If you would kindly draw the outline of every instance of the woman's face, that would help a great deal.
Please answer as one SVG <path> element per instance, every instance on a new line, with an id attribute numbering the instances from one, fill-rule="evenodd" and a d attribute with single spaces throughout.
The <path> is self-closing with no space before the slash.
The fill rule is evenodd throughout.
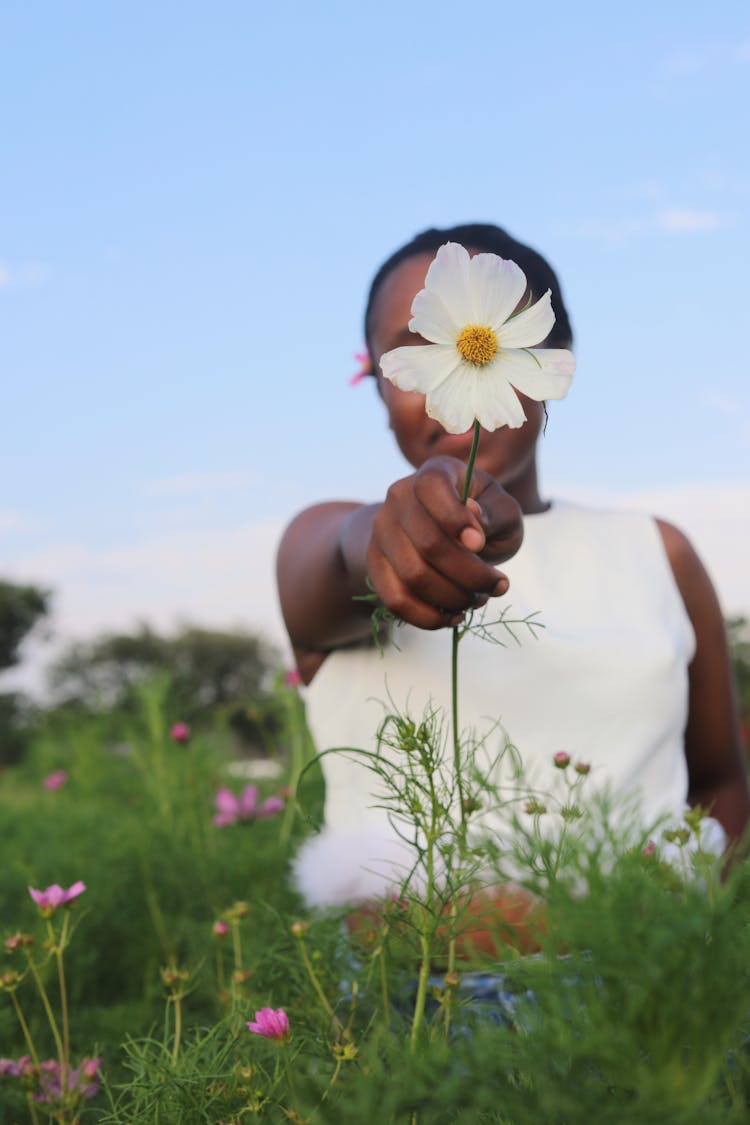
<path id="1" fill-rule="evenodd" d="M 467 461 L 472 440 L 472 429 L 461 435 L 448 434 L 437 421 L 428 417 L 425 411 L 425 395 L 402 391 L 381 376 L 378 368 L 379 388 L 388 413 L 390 425 L 400 449 L 411 465 L 418 469 L 431 456 L 450 455 Z M 424 287 L 425 275 L 434 255 L 426 253 L 405 259 L 385 279 L 377 295 L 371 312 L 370 341 L 376 359 L 389 350 L 406 345 L 423 345 L 429 342 L 408 329 L 413 298 Z M 535 447 L 544 419 L 543 405 L 517 392 L 528 420 L 518 429 L 503 427 L 492 432 L 482 430 L 476 464 L 512 493 L 532 482 L 536 490 Z"/>

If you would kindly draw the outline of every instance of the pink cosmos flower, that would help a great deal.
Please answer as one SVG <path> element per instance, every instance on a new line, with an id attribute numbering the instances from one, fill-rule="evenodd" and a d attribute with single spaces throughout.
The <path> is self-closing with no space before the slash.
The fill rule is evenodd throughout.
<path id="1" fill-rule="evenodd" d="M 258 812 L 258 816 L 265 819 L 273 816 L 284 810 L 285 802 L 281 796 L 270 796 L 264 800 Z"/>
<path id="2" fill-rule="evenodd" d="M 215 798 L 215 804 L 217 811 L 214 817 L 214 824 L 219 827 L 224 827 L 245 820 L 253 819 L 257 813 L 258 801 L 258 790 L 256 786 L 252 785 L 246 787 L 239 796 L 224 786 L 217 791 Z"/>
<path id="3" fill-rule="evenodd" d="M 272 796 L 266 799 L 259 805 L 258 800 L 259 794 L 256 786 L 252 785 L 246 787 L 238 797 L 232 791 L 224 787 L 218 790 L 215 797 L 215 803 L 217 811 L 213 819 L 214 824 L 219 827 L 223 827 L 258 818 L 264 819 L 274 816 L 284 808 L 284 800 L 278 796 Z"/>
<path id="4" fill-rule="evenodd" d="M 284 685 L 291 688 L 296 688 L 303 682 L 299 671 L 296 667 L 287 671 L 284 676 Z"/>
<path id="5" fill-rule="evenodd" d="M 56 884 L 51 885 L 43 891 L 38 890 L 29 886 L 28 890 L 30 895 L 36 904 L 43 916 L 49 917 L 60 907 L 68 904 L 85 891 L 86 887 L 82 881 L 78 881 L 66 890 Z"/>
<path id="6" fill-rule="evenodd" d="M 173 741 L 177 743 L 187 743 L 191 736 L 191 728 L 186 722 L 177 722 L 171 726 L 170 736 Z"/>
<path id="7" fill-rule="evenodd" d="M 288 1017 L 283 1009 L 274 1010 L 268 1006 L 255 1012 L 255 1021 L 248 1021 L 246 1025 L 251 1032 L 260 1036 L 280 1042 L 286 1041 L 290 1034 L 290 1027 Z"/>
<path id="8" fill-rule="evenodd" d="M 565 769 L 569 764 L 571 759 L 569 754 L 564 751 L 559 751 L 554 756 L 554 765 L 560 769 Z"/>
<path id="9" fill-rule="evenodd" d="M 60 789 L 67 783 L 69 776 L 67 772 L 63 769 L 59 769 L 50 773 L 44 778 L 42 783 L 45 790 L 52 791 Z"/>
<path id="10" fill-rule="evenodd" d="M 100 1079 L 101 1056 L 92 1058 L 84 1058 L 76 1069 L 67 1067 L 67 1080 L 65 1084 L 67 1092 L 79 1099 L 87 1099 L 93 1097 L 99 1091 Z M 33 1097 L 36 1102 L 53 1104 L 61 1099 L 63 1095 L 62 1076 L 64 1072 L 58 1060 L 47 1060 L 40 1063 L 39 1086 Z"/>
<path id="11" fill-rule="evenodd" d="M 356 386 L 366 378 L 372 374 L 372 364 L 368 351 L 354 353 L 354 358 L 359 366 L 357 371 L 349 378 L 349 386 Z"/>

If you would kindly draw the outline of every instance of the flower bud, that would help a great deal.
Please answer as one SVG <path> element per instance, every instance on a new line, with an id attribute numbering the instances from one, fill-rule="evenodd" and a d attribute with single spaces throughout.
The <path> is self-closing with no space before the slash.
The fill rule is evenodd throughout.
<path id="1" fill-rule="evenodd" d="M 555 754 L 553 759 L 555 767 L 562 770 L 566 769 L 571 760 L 570 755 L 564 751 L 560 751 Z"/>
<path id="2" fill-rule="evenodd" d="M 6 939 L 5 944 L 6 949 L 10 952 L 15 952 L 18 948 L 30 946 L 34 944 L 34 940 L 33 936 L 27 933 L 18 932 Z"/>

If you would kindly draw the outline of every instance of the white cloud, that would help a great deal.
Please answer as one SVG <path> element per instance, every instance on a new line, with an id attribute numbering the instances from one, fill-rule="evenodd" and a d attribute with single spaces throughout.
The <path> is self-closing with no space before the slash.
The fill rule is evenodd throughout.
<path id="1" fill-rule="evenodd" d="M 23 668 L 13 677 L 31 690 L 39 690 L 43 681 L 42 668 L 66 642 L 110 630 L 129 630 L 141 620 L 167 631 L 184 621 L 207 627 L 245 628 L 260 634 L 284 651 L 287 644 L 275 589 L 275 552 L 284 521 L 271 519 L 220 532 L 178 533 L 156 536 L 115 549 L 90 547 L 77 543 L 61 543 L 16 559 L 11 568 L 4 567 L 4 577 L 53 588 L 52 643 L 30 645 Z"/>
<path id="2" fill-rule="evenodd" d="M 188 473 L 161 478 L 148 483 L 144 489 L 149 495 L 162 496 L 189 495 L 231 490 L 252 485 L 258 481 L 257 474 L 241 471 L 219 473 L 205 472 Z"/>
<path id="3" fill-rule="evenodd" d="M 583 220 L 575 224 L 572 229 L 573 233 L 580 237 L 615 243 L 622 243 L 642 236 L 656 233 L 679 234 L 691 234 L 716 230 L 724 224 L 722 216 L 716 211 L 691 208 L 674 207 L 639 215 L 618 215 L 601 219 L 592 218 Z"/>
<path id="4" fill-rule="evenodd" d="M 675 208 L 661 211 L 655 219 L 659 228 L 670 233 L 689 233 L 693 232 L 715 230 L 721 225 L 721 217 L 715 212 L 681 208 Z"/>

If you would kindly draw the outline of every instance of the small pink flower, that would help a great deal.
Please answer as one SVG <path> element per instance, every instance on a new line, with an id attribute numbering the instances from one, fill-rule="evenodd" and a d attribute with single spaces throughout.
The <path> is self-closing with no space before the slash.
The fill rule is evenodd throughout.
<path id="1" fill-rule="evenodd" d="M 50 917 L 58 908 L 71 902 L 86 890 L 86 886 L 82 881 L 78 881 L 66 890 L 56 884 L 51 885 L 43 891 L 28 887 L 29 893 L 44 917 Z"/>
<path id="2" fill-rule="evenodd" d="M 575 771 L 580 775 L 584 776 L 588 775 L 591 769 L 590 763 L 579 761 L 575 765 Z"/>
<path id="3" fill-rule="evenodd" d="M 8 952 L 13 952 L 20 948 L 33 945 L 34 939 L 32 935 L 26 933 L 18 932 L 5 939 L 5 947 Z"/>
<path id="4" fill-rule="evenodd" d="M 258 811 L 259 818 L 269 818 L 277 814 L 283 810 L 285 806 L 285 802 L 281 796 L 270 796 L 264 800 Z"/>
<path id="5" fill-rule="evenodd" d="M 212 927 L 213 934 L 218 938 L 224 938 L 229 932 L 229 926 L 224 920 L 217 920 Z"/>
<path id="6" fill-rule="evenodd" d="M 365 352 L 358 352 L 354 353 L 354 358 L 359 366 L 357 371 L 349 378 L 349 386 L 356 386 L 366 378 L 372 374 L 372 365 L 369 353 Z"/>
<path id="7" fill-rule="evenodd" d="M 217 792 L 215 798 L 215 804 L 217 811 L 213 819 L 215 826 L 224 827 L 241 821 L 253 819 L 258 813 L 258 791 L 256 786 L 251 785 L 246 787 L 238 797 L 232 791 L 225 787 L 220 788 Z"/>
<path id="8" fill-rule="evenodd" d="M 643 849 L 643 856 L 649 857 L 655 854 L 656 850 L 656 842 L 650 838 L 646 845 Z"/>
<path id="9" fill-rule="evenodd" d="M 50 791 L 54 791 L 60 789 L 67 783 L 69 776 L 67 772 L 63 769 L 58 769 L 47 775 L 43 780 L 42 784 L 44 789 Z"/>
<path id="10" fill-rule="evenodd" d="M 187 723 L 179 721 L 173 724 L 170 731 L 170 736 L 173 741 L 177 743 L 187 743 L 191 736 L 191 728 Z"/>
<path id="11" fill-rule="evenodd" d="M 295 668 L 287 671 L 284 676 L 284 685 L 290 688 L 296 688 L 300 686 L 302 682 L 301 674 L 297 668 Z"/>
<path id="12" fill-rule="evenodd" d="M 569 764 L 571 760 L 570 755 L 564 751 L 559 751 L 554 756 L 554 765 L 559 769 L 565 769 Z"/>
<path id="13" fill-rule="evenodd" d="M 286 1041 L 290 1034 L 290 1029 L 288 1017 L 283 1009 L 274 1010 L 268 1006 L 255 1012 L 255 1021 L 248 1021 L 246 1025 L 251 1032 L 260 1036 L 280 1042 Z"/>

